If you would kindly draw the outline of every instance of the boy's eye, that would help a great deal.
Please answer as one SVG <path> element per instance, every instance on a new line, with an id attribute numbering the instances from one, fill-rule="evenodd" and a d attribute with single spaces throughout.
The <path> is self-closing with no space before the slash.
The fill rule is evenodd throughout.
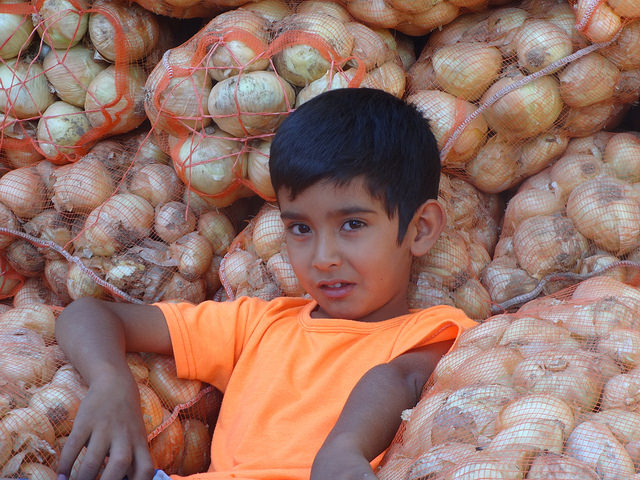
<path id="1" fill-rule="evenodd" d="M 309 226 L 304 224 L 293 224 L 288 227 L 288 228 L 291 233 L 295 235 L 303 235 L 308 233 L 311 231 Z"/>
<path id="2" fill-rule="evenodd" d="M 344 223 L 343 228 L 348 231 L 355 230 L 359 229 L 365 226 L 365 223 L 360 220 L 351 219 Z"/>

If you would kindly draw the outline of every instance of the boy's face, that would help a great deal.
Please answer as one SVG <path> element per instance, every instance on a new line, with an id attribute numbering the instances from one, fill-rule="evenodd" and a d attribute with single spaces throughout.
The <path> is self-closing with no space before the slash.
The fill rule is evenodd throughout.
<path id="1" fill-rule="evenodd" d="M 396 216 L 389 218 L 382 202 L 372 197 L 361 178 L 357 178 L 344 186 L 337 186 L 332 183 L 320 182 L 306 189 L 291 201 L 287 190 L 280 191 L 278 196 L 283 221 L 285 225 L 287 249 L 292 266 L 303 288 L 318 302 L 319 306 L 312 316 L 326 318 L 339 318 L 372 322 L 383 320 L 408 313 L 407 291 L 412 259 L 410 230 L 401 244 L 397 244 L 398 221 Z"/>

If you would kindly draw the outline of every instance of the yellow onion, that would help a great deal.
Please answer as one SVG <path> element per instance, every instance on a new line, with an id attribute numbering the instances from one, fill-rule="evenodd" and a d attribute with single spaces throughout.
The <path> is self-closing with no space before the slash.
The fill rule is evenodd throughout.
<path id="1" fill-rule="evenodd" d="M 325 59 L 315 47 L 304 43 L 304 39 L 300 38 L 296 44 L 286 47 L 274 55 L 273 62 L 276 72 L 288 82 L 296 86 L 304 86 L 310 82 L 319 78 L 327 72 L 331 65 L 331 61 L 337 61 L 350 55 L 354 45 L 354 39 L 347 29 L 343 22 L 331 16 L 319 12 L 300 14 L 294 14 L 282 20 L 279 24 L 278 35 L 273 41 L 277 42 L 282 35 L 290 31 L 308 34 L 319 37 L 333 49 L 338 58 Z"/>
<path id="2" fill-rule="evenodd" d="M 190 281 L 184 278 L 180 273 L 176 272 L 164 286 L 164 292 L 161 300 L 166 301 L 184 301 L 196 304 L 205 300 L 206 296 L 206 284 L 204 279 L 200 278 L 193 281 Z"/>
<path id="3" fill-rule="evenodd" d="M 101 56 L 110 61 L 123 60 L 131 62 L 141 59 L 153 50 L 160 36 L 160 27 L 155 15 L 139 6 L 133 3 L 122 3 L 103 0 L 95 0 L 93 4 L 92 11 L 88 25 L 88 30 L 91 42 Z"/>
<path id="4" fill-rule="evenodd" d="M 505 7 L 493 10 L 487 18 L 488 40 L 493 44 L 497 44 L 504 55 L 508 57 L 512 56 L 516 53 L 513 41 L 518 30 L 528 17 L 528 13 L 521 8 L 513 7 Z"/>
<path id="5" fill-rule="evenodd" d="M 45 415 L 31 408 L 16 408 L 7 413 L 0 421 L 0 431 L 8 432 L 9 436 L 13 438 L 15 447 L 18 447 L 30 441 L 30 437 L 35 437 L 42 440 L 47 443 L 50 447 L 54 445 L 55 439 L 55 434 L 54 429 L 50 422 Z"/>
<path id="6" fill-rule="evenodd" d="M 585 27 L 580 30 L 594 43 L 606 42 L 612 40 L 621 27 L 622 23 L 621 18 L 611 9 L 607 2 L 602 2 L 597 4 L 588 19 L 587 17 L 588 9 L 595 5 L 587 0 L 577 0 L 576 17 L 578 21 L 578 28 Z"/>
<path id="7" fill-rule="evenodd" d="M 624 305 L 628 305 L 629 308 L 636 308 L 640 299 L 640 292 L 636 288 L 605 276 L 597 276 L 583 281 L 577 285 L 571 298 L 578 301 L 600 299 L 607 297 L 615 297 L 618 301 Z"/>
<path id="8" fill-rule="evenodd" d="M 43 384 L 50 381 L 55 371 L 55 361 L 54 352 L 46 346 L 43 337 L 33 330 L 21 327 L 5 329 L 0 336 L 0 343 L 2 347 L 0 354 L 0 372 L 5 380 L 16 383 L 20 386 L 29 387 Z"/>
<path id="9" fill-rule="evenodd" d="M 397 26 L 402 15 L 398 12 L 384 0 L 353 0 L 346 3 L 346 6 L 350 14 L 367 25 L 372 25 L 378 27 L 391 28 Z"/>
<path id="10" fill-rule="evenodd" d="M 536 72 L 546 67 L 556 61 L 570 55 L 573 51 L 571 39 L 563 29 L 553 23 L 545 20 L 533 19 L 529 19 L 521 26 L 516 39 L 516 51 L 518 58 L 518 64 L 530 73 Z"/>
<path id="11" fill-rule="evenodd" d="M 19 119 L 32 118 L 42 114 L 55 100 L 55 96 L 51 93 L 41 65 L 36 62 L 29 63 L 21 59 L 17 59 L 7 62 L 1 62 L 0 67 L 0 111 Z"/>
<path id="12" fill-rule="evenodd" d="M 70 263 L 66 280 L 66 287 L 69 295 L 73 300 L 84 297 L 104 298 L 106 294 L 105 290 L 102 286 L 97 284 L 91 276 L 84 271 L 75 263 Z M 93 270 L 91 267 L 98 268 L 102 266 L 100 261 L 86 260 L 83 262 L 88 269 Z M 97 263 L 99 267 L 94 267 Z"/>
<path id="13" fill-rule="evenodd" d="M 272 275 L 278 288 L 287 296 L 302 296 L 304 292 L 297 278 L 290 262 L 286 255 L 282 252 L 277 252 L 268 259 L 267 264 L 267 269 Z"/>
<path id="14" fill-rule="evenodd" d="M 113 65 L 97 74 L 88 86 L 84 106 L 87 117 L 92 127 L 105 129 L 110 135 L 127 132 L 136 128 L 146 119 L 143 108 L 144 96 L 145 72 L 139 67 L 134 65 L 118 68 Z"/>
<path id="15" fill-rule="evenodd" d="M 86 249 L 94 254 L 107 256 L 112 255 L 124 247 L 132 244 L 150 234 L 154 218 L 154 209 L 148 201 L 141 197 L 134 194 L 122 193 L 124 194 L 115 194 L 91 212 L 85 221 L 85 226 L 82 232 L 75 242 L 76 249 L 81 251 Z"/>
<path id="16" fill-rule="evenodd" d="M 174 168 L 188 188 L 192 188 L 198 193 L 206 195 L 217 195 L 226 191 L 233 183 L 236 177 L 242 177 L 246 167 L 245 154 L 242 149 L 242 144 L 227 137 L 224 132 L 217 131 L 215 135 L 211 134 L 204 136 L 200 134 L 189 136 L 180 147 L 177 153 L 173 158 Z"/>
<path id="17" fill-rule="evenodd" d="M 471 344 L 467 345 L 459 346 L 442 357 L 434 369 L 433 374 L 432 374 L 435 381 L 443 382 L 446 383 L 450 381 L 451 377 L 456 375 L 459 368 L 460 368 L 471 358 L 482 351 L 481 347 Z"/>
<path id="18" fill-rule="evenodd" d="M 610 99 L 583 107 L 573 107 L 568 109 L 566 113 L 561 119 L 561 124 L 559 125 L 564 132 L 571 136 L 585 136 L 593 134 L 607 126 L 615 117 L 620 112 L 619 109 L 623 107 L 617 103 L 617 99 Z"/>
<path id="19" fill-rule="evenodd" d="M 0 314 L 0 323 L 3 327 L 20 328 L 27 328 L 36 332 L 41 335 L 47 341 L 53 340 L 55 327 L 55 317 L 53 311 L 49 306 L 36 304 L 14 308 L 4 313 Z"/>
<path id="20" fill-rule="evenodd" d="M 88 388 L 80 375 L 74 367 L 70 364 L 66 363 L 57 370 L 51 380 L 50 385 L 61 385 L 73 391 L 78 396 L 82 398 L 86 395 Z"/>
<path id="21" fill-rule="evenodd" d="M 29 407 L 36 411 L 45 415 L 53 426 L 57 436 L 68 435 L 71 431 L 72 426 L 78 409 L 80 405 L 81 399 L 74 391 L 64 386 L 48 384 L 35 392 L 29 401 Z"/>
<path id="22" fill-rule="evenodd" d="M 629 252 L 640 245 L 640 205 L 638 201 L 638 196 L 631 186 L 613 177 L 603 177 L 583 182 L 571 192 L 567 201 L 567 215 L 574 223 L 578 231 L 600 247 L 616 255 L 621 255 Z"/>
<path id="23" fill-rule="evenodd" d="M 351 16 L 344 6 L 332 0 L 307 0 L 296 6 L 295 13 L 299 14 L 320 13 L 330 16 L 342 22 L 348 22 L 351 20 Z"/>
<path id="24" fill-rule="evenodd" d="M 459 463 L 476 452 L 476 448 L 473 444 L 457 442 L 448 442 L 443 444 L 435 445 L 416 459 L 410 458 L 406 459 L 412 463 L 406 467 L 398 471 L 408 471 L 406 479 L 414 480 L 420 478 L 435 478 L 451 467 Z M 394 469 L 390 464 L 394 459 L 403 457 L 397 456 L 386 462 L 384 467 L 375 474 L 382 480 L 387 478 L 382 471 L 389 467 L 392 472 Z"/>
<path id="25" fill-rule="evenodd" d="M 406 101 L 415 105 L 425 118 L 430 121 L 431 128 L 437 140 L 439 150 L 443 147 L 460 123 L 475 111 L 476 107 L 472 104 L 447 93 L 434 90 L 421 90 L 407 97 Z M 445 166 L 454 166 L 466 163 L 474 156 L 485 140 L 487 132 L 487 124 L 482 114 L 470 122 L 453 144 L 446 157 L 442 161 Z"/>
<path id="26" fill-rule="evenodd" d="M 11 210 L 11 209 L 2 203 L 0 203 L 0 225 L 3 225 L 3 227 L 11 230 L 20 231 L 21 227 L 19 222 L 15 215 Z M 14 241 L 15 237 L 8 235 L 4 235 L 0 234 L 0 249 L 5 249 L 8 245 Z M 2 195 L 2 184 L 0 181 L 0 195 Z"/>
<path id="27" fill-rule="evenodd" d="M 560 83 L 560 93 L 565 104 L 571 107 L 584 107 L 610 98 L 614 95 L 615 87 L 621 74 L 616 66 L 605 57 L 595 52 L 592 52 L 568 64 L 558 75 Z"/>
<path id="28" fill-rule="evenodd" d="M 571 333 L 568 329 L 547 320 L 524 316 L 513 321 L 505 330 L 498 344 L 508 346 L 517 350 L 526 357 L 543 349 L 550 346 L 569 346 L 577 348 L 579 345 L 577 341 L 571 337 Z"/>
<path id="29" fill-rule="evenodd" d="M 210 449 L 208 445 L 210 441 L 210 436 L 207 426 L 199 420 L 188 418 L 182 422 L 183 432 L 183 447 L 178 454 L 176 460 L 176 473 L 179 475 L 191 475 L 205 471 L 209 464 Z"/>
<path id="30" fill-rule="evenodd" d="M 172 259 L 177 263 L 177 267 L 182 276 L 188 280 L 192 281 L 202 276 L 208 269 L 213 257 L 213 248 L 208 240 L 197 232 L 191 232 L 179 238 L 169 246 L 169 253 Z"/>
<path id="31" fill-rule="evenodd" d="M 559 156 L 564 153 L 568 146 L 569 140 L 568 136 L 561 133 L 549 132 L 538 136 L 524 143 L 521 149 L 521 156 L 519 160 L 518 177 L 525 178 L 535 174 L 547 167 L 554 160 Z"/>
<path id="32" fill-rule="evenodd" d="M 187 209 L 186 205 L 180 202 L 175 201 L 159 204 L 155 207 L 154 231 L 164 242 L 171 243 L 194 230 L 196 225 L 196 218 L 193 212 Z"/>
<path id="33" fill-rule="evenodd" d="M 602 274 L 606 276 L 610 276 L 619 281 L 624 281 L 627 277 L 627 272 L 625 268 L 618 266 L 612 267 L 612 265 L 617 264 L 620 260 L 616 257 L 608 253 L 596 253 L 585 258 L 582 260 L 579 274 L 589 274 L 595 272 L 603 271 Z"/>
<path id="34" fill-rule="evenodd" d="M 285 228 L 280 216 L 280 211 L 276 208 L 266 205 L 253 220 L 252 240 L 255 251 L 265 262 L 273 255 L 282 250 L 285 239 Z"/>
<path id="35" fill-rule="evenodd" d="M 496 419 L 497 429 L 500 430 L 518 425 L 525 422 L 539 422 L 544 423 L 549 422 L 559 425 L 565 438 L 573 430 L 575 423 L 575 417 L 573 409 L 565 402 L 561 399 L 550 395 L 530 394 L 522 397 L 505 406 L 500 412 Z"/>
<path id="36" fill-rule="evenodd" d="M 544 76 L 533 80 L 526 84 L 502 96 L 483 112 L 486 121 L 493 130 L 507 138 L 516 139 L 529 138 L 545 132 L 551 128 L 561 112 L 563 106 L 557 80 L 551 76 Z M 518 72 L 512 72 L 494 83 L 485 93 L 480 101 L 484 104 L 502 89 L 522 80 L 525 76 Z"/>
<path id="37" fill-rule="evenodd" d="M 368 71 L 383 64 L 392 57 L 392 51 L 381 35 L 375 30 L 361 23 L 346 20 L 345 26 L 354 39 L 354 44 L 351 55 L 355 57 L 355 60 L 350 60 L 347 64 L 350 66 L 357 67 L 359 63 L 363 63 L 364 68 Z M 302 5 L 309 3 L 305 1 Z"/>
<path id="38" fill-rule="evenodd" d="M 81 144 L 81 140 L 92 128 L 88 118 L 84 111 L 79 108 L 62 101 L 57 101 L 50 105 L 44 112 L 38 123 L 37 130 L 37 136 L 40 148 L 47 158 L 54 160 L 80 155 L 85 145 Z"/>
<path id="39" fill-rule="evenodd" d="M 94 157 L 87 156 L 72 164 L 62 166 L 55 170 L 52 201 L 57 211 L 62 212 L 88 213 L 108 199 L 113 193 L 115 187 L 110 174 L 105 167 L 102 160 Z"/>
<path id="40" fill-rule="evenodd" d="M 146 432 L 148 435 L 152 432 L 162 423 L 163 419 L 162 405 L 160 400 L 151 387 L 141 383 L 137 383 L 137 385 L 140 397 L 140 404 Z"/>
<path id="41" fill-rule="evenodd" d="M 163 408 L 162 410 L 163 416 L 162 424 L 164 429 L 155 437 L 149 443 L 149 449 L 154 464 L 154 468 L 167 470 L 171 467 L 176 457 L 182 449 L 184 441 L 182 427 L 179 418 L 169 420 L 171 415 L 169 411 Z M 164 424 L 170 421 L 170 423 L 165 428 Z"/>
<path id="42" fill-rule="evenodd" d="M 491 299 L 489 294 L 480 281 L 474 278 L 469 278 L 466 282 L 457 288 L 451 295 L 456 307 L 461 309 L 471 318 L 477 320 L 483 320 L 487 318 L 491 315 Z"/>
<path id="43" fill-rule="evenodd" d="M 56 480 L 57 476 L 56 472 L 51 468 L 45 465 L 40 463 L 29 462 L 25 462 L 20 465 L 20 477 L 25 478 L 29 480 Z"/>
<path id="44" fill-rule="evenodd" d="M 526 459 L 528 456 L 525 451 L 521 456 L 515 452 L 507 452 L 511 455 L 515 455 L 515 459 L 505 454 L 506 452 L 492 452 L 476 451 L 475 453 L 465 458 L 461 463 L 454 466 L 447 471 L 448 478 L 478 478 L 496 480 L 514 480 L 523 478 L 521 473 L 525 469 Z"/>
<path id="45" fill-rule="evenodd" d="M 206 290 L 207 298 L 214 298 L 218 292 L 222 285 L 220 277 L 220 267 L 222 260 L 223 256 L 214 255 L 208 270 L 205 273 L 203 277 L 206 283 Z"/>
<path id="46" fill-rule="evenodd" d="M 631 70 L 640 68 L 640 20 L 633 20 L 625 25 L 615 40 L 613 44 L 602 50 L 602 54 L 622 70 Z"/>
<path id="47" fill-rule="evenodd" d="M 164 55 L 162 61 L 158 63 L 148 77 L 145 86 L 145 94 L 144 107 L 152 126 L 173 135 L 179 135 L 183 136 L 192 129 L 199 130 L 211 122 L 207 106 L 212 80 L 203 66 L 194 64 L 195 51 L 193 46 L 184 45 L 168 50 Z"/>
<path id="48" fill-rule="evenodd" d="M 151 205 L 155 207 L 180 197 L 182 194 L 183 185 L 172 166 L 158 163 L 150 163 L 133 171 L 129 179 L 127 187 L 128 192 L 135 194 L 147 200 Z"/>
<path id="49" fill-rule="evenodd" d="M 198 219 L 197 229 L 199 233 L 209 241 L 213 248 L 215 255 L 224 255 L 228 250 L 235 235 L 235 230 L 229 218 L 223 213 L 215 211 L 202 213 Z"/>
<path id="50" fill-rule="evenodd" d="M 108 66 L 94 59 L 94 53 L 83 45 L 77 45 L 66 50 L 59 50 L 51 49 L 43 61 L 44 72 L 48 80 L 54 88 L 57 96 L 62 100 L 77 107 L 84 107 L 87 89 L 93 79 Z"/>
<path id="51" fill-rule="evenodd" d="M 252 185 L 261 197 L 273 200 L 277 197 L 271 183 L 269 169 L 269 157 L 271 142 L 270 140 L 260 140 L 249 152 L 247 158 L 247 175 Z"/>
<path id="52" fill-rule="evenodd" d="M 434 417 L 442 408 L 450 394 L 454 392 L 445 388 L 433 390 L 427 394 L 422 396 L 414 408 L 408 411 L 402 412 L 403 425 L 405 429 L 403 436 L 404 441 L 401 450 L 402 454 L 414 458 L 426 450 L 432 447 L 431 436 L 431 432 Z"/>
<path id="53" fill-rule="evenodd" d="M 613 169 L 615 176 L 621 180 L 631 183 L 635 183 L 640 182 L 640 138 L 631 133 L 617 133 L 609 140 L 604 151 L 604 162 Z"/>
<path id="54" fill-rule="evenodd" d="M 576 427 L 567 440 L 565 450 L 567 455 L 585 463 L 598 473 L 598 477 L 604 480 L 610 480 L 622 478 L 629 478 L 635 474 L 635 470 L 633 462 L 624 448 L 615 438 L 607 426 L 589 421 L 585 421 Z"/>
<path id="55" fill-rule="evenodd" d="M 22 219 L 31 219 L 45 208 L 46 200 L 43 194 L 45 187 L 37 171 L 34 167 L 25 167 L 16 169 L 10 171 L 0 178 L 0 201 L 9 208 L 18 217 Z"/>
<path id="56" fill-rule="evenodd" d="M 637 440 L 640 436 L 640 413 L 632 412 L 617 408 L 610 408 L 612 409 L 602 410 L 587 417 L 590 421 L 606 425 L 611 431 L 617 440 L 625 444 Z"/>
<path id="57" fill-rule="evenodd" d="M 474 242 L 470 242 L 468 246 L 469 248 L 470 262 L 471 272 L 472 276 L 478 277 L 482 271 L 491 261 L 491 257 L 484 246 L 478 243 Z"/>
<path id="58" fill-rule="evenodd" d="M 484 192 L 493 193 L 501 192 L 513 186 L 518 177 L 517 173 L 519 166 L 519 160 L 521 156 L 521 149 L 519 145 L 508 139 L 503 138 L 500 134 L 492 137 L 481 147 L 476 156 L 473 157 L 465 167 L 466 172 L 469 176 L 470 180 L 476 187 Z"/>
<path id="59" fill-rule="evenodd" d="M 374 69 L 366 74 L 360 86 L 363 87 L 379 89 L 399 98 L 402 98 L 405 91 L 406 81 L 406 75 L 402 66 L 395 60 L 391 60 Z"/>
<path id="60" fill-rule="evenodd" d="M 415 14 L 408 12 L 401 16 L 401 21 L 396 24 L 395 28 L 406 35 L 415 36 L 421 36 L 426 34 L 449 23 L 459 15 L 460 8 L 456 3 L 462 4 L 467 2 L 454 0 L 453 2 L 449 1 L 443 1 L 435 3 L 430 3 L 431 7 L 418 12 Z M 402 6 L 405 11 L 409 5 L 401 0 L 395 0 L 395 5 Z M 477 0 L 471 0 L 471 3 L 477 5 Z M 419 8 L 423 4 L 419 3 L 415 6 Z"/>
<path id="61" fill-rule="evenodd" d="M 617 362 L 627 367 L 632 368 L 640 366 L 640 332 L 630 329 L 617 328 L 612 330 L 605 336 L 599 339 L 597 347 L 599 352 L 609 355 Z"/>
<path id="62" fill-rule="evenodd" d="M 6 60 L 16 57 L 21 52 L 28 48 L 33 38 L 31 34 L 33 30 L 33 25 L 28 16 L 26 15 L 7 13 L 0 13 L 0 43 L 0 58 Z"/>
<path id="63" fill-rule="evenodd" d="M 561 212 L 564 208 L 564 201 L 556 192 L 548 190 L 543 190 L 532 189 L 520 191 L 509 200 L 505 213 L 502 230 L 502 235 L 512 235 L 520 224 L 526 219 L 542 215 L 552 215 Z"/>
<path id="64" fill-rule="evenodd" d="M 208 110 L 214 121 L 221 129 L 235 136 L 258 135 L 272 132 L 278 127 L 295 103 L 295 91 L 288 83 L 273 72 L 263 71 L 257 71 L 240 74 L 219 82 L 212 88 L 208 101 Z"/>
<path id="65" fill-rule="evenodd" d="M 437 305 L 445 305 L 456 306 L 450 295 L 450 291 L 442 286 L 441 279 L 426 271 L 412 274 L 412 279 L 409 285 L 408 298 L 409 308 L 414 309 L 426 308 Z"/>
<path id="66" fill-rule="evenodd" d="M 70 251 L 73 234 L 71 230 L 71 225 L 67 219 L 64 219 L 60 213 L 53 209 L 47 209 L 35 216 L 29 221 L 24 224 L 24 231 L 29 234 L 38 238 L 52 242 L 57 245 Z M 53 249 L 48 247 L 38 247 L 39 252 L 47 259 L 58 259 L 62 256 Z"/>
<path id="67" fill-rule="evenodd" d="M 88 20 L 89 15 L 85 12 L 89 7 L 89 2 L 86 0 L 45 0 L 39 5 L 38 13 L 34 19 L 34 24 L 45 43 L 55 49 L 66 49 L 75 45 L 81 41 L 87 30 Z"/>
<path id="68" fill-rule="evenodd" d="M 126 352 L 126 358 L 127 364 L 132 375 L 136 383 L 147 383 L 149 378 L 149 370 L 144 361 L 141 354 L 133 352 Z"/>
<path id="69" fill-rule="evenodd" d="M 223 285 L 227 286 L 234 291 L 241 285 L 247 282 L 248 278 L 248 270 L 252 264 L 260 261 L 258 257 L 242 249 L 238 248 L 231 251 L 225 255 L 222 263 L 220 269 L 221 280 L 223 281 Z"/>
<path id="70" fill-rule="evenodd" d="M 578 154 L 568 154 L 559 159 L 551 168 L 549 172 L 549 179 L 565 201 L 571 193 L 575 187 L 587 181 L 601 176 L 606 172 L 606 168 L 602 161 L 592 155 Z"/>
<path id="71" fill-rule="evenodd" d="M 445 46 L 437 50 L 431 58 L 434 70 L 436 82 L 447 92 L 457 97 L 472 101 L 477 100 L 496 79 L 502 66 L 502 57 L 500 52 L 497 48 L 484 43 L 470 42 Z"/>
<path id="72" fill-rule="evenodd" d="M 355 76 L 356 72 L 355 68 L 351 68 L 343 72 L 330 70 L 324 75 L 318 79 L 313 81 L 300 90 L 297 95 L 295 104 L 296 108 L 311 99 L 327 91 L 342 88 L 348 88 L 350 82 Z M 364 86 L 364 80 L 363 83 L 359 86 Z"/>
<path id="73" fill-rule="evenodd" d="M 56 305 L 58 304 L 51 290 L 49 290 L 42 279 L 37 277 L 26 278 L 23 285 L 16 290 L 13 296 L 13 306 L 17 308 L 18 307 L 28 306 L 37 304 Z"/>
<path id="74" fill-rule="evenodd" d="M 548 451 L 560 454 L 562 450 L 564 438 L 562 427 L 559 423 L 553 421 L 547 422 L 536 419 L 532 421 L 523 421 L 503 429 L 494 436 L 486 448 L 487 452 L 515 451 L 519 453 L 522 451 L 527 455 Z"/>
<path id="75" fill-rule="evenodd" d="M 394 32 L 393 35 L 389 29 L 377 28 L 376 32 L 381 35 L 389 47 L 399 55 L 405 73 L 414 63 L 415 65 L 417 59 L 413 40 L 409 37 L 400 33 Z"/>
<path id="76" fill-rule="evenodd" d="M 216 42 L 211 45 L 207 61 L 208 73 L 215 81 L 221 81 L 240 73 L 261 70 L 266 70 L 269 65 L 269 59 L 265 54 L 269 39 L 267 24 L 267 20 L 258 14 L 253 12 L 239 9 L 217 15 L 209 22 L 205 28 L 206 35 L 214 35 L 223 38 L 222 42 Z M 224 35 L 234 32 L 251 35 L 251 40 L 256 43 L 247 44 L 240 39 L 224 39 Z"/>
<path id="77" fill-rule="evenodd" d="M 246 3 L 239 7 L 239 10 L 247 10 L 262 16 L 270 25 L 275 22 L 284 18 L 292 13 L 290 7 L 282 0 L 257 0 Z"/>
<path id="78" fill-rule="evenodd" d="M 529 274 L 526 270 L 519 268 L 516 259 L 511 255 L 497 257 L 481 272 L 481 281 L 489 293 L 493 302 L 501 303 L 520 295 L 528 293 L 534 290 L 538 284 L 538 280 Z"/>
<path id="79" fill-rule="evenodd" d="M 471 358 L 452 380 L 452 384 L 460 386 L 469 385 L 499 385 L 510 386 L 514 381 L 514 370 L 522 360 L 522 356 L 514 349 L 506 347 L 499 346 L 490 348 L 475 355 Z"/>
<path id="80" fill-rule="evenodd" d="M 638 411 L 640 404 L 640 373 L 637 368 L 627 373 L 614 376 L 608 380 L 603 389 L 601 401 L 601 410 L 616 409 L 622 409 L 628 411 Z"/>
<path id="81" fill-rule="evenodd" d="M 149 379 L 150 385 L 168 408 L 172 410 L 177 406 L 185 404 L 194 399 L 202 387 L 202 382 L 195 380 L 182 379 L 177 377 L 175 360 L 171 357 L 156 354 L 147 356 L 146 361 L 149 371 Z"/>
<path id="82" fill-rule="evenodd" d="M 599 480 L 600 478 L 590 466 L 574 458 L 550 452 L 542 452 L 534 458 L 526 478 L 536 480 Z"/>
<path id="83" fill-rule="evenodd" d="M 3 143 L 2 148 L 3 160 L 7 163 L 9 167 L 18 168 L 33 165 L 44 157 L 36 148 L 37 143 L 36 132 L 36 121 L 18 120 L 8 115 L 0 113 L 0 129 L 3 134 Z"/>

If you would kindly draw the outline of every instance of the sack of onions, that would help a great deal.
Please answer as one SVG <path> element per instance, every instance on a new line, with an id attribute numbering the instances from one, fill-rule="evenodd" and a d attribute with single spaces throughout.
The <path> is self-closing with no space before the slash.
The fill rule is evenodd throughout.
<path id="1" fill-rule="evenodd" d="M 0 255 L 0 299 L 5 299 L 13 297 L 20 288 L 24 284 L 25 278 L 12 269 L 10 265 L 4 257 L 5 256 Z"/>
<path id="2" fill-rule="evenodd" d="M 632 281 L 636 274 L 634 269 L 624 265 L 636 263 L 640 249 L 640 204 L 636 186 L 640 180 L 640 165 L 637 160 L 640 149 L 640 135 L 633 132 L 608 133 L 601 132 L 592 136 L 571 140 L 564 154 L 547 168 L 525 181 L 509 201 L 505 211 L 500 240 L 492 261 L 482 274 L 482 280 L 494 301 L 504 307 L 511 306 L 504 303 L 522 295 L 548 293 L 598 272 L 607 274 L 624 281 Z"/>
<path id="3" fill-rule="evenodd" d="M 598 43 L 583 36 L 579 28 L 580 6 L 575 12 L 570 4 L 553 0 L 539 2 L 525 1 L 508 7 L 492 8 L 483 12 L 463 15 L 430 36 L 418 59 L 408 71 L 407 98 L 430 120 L 440 148 L 444 168 L 462 175 L 482 191 L 495 193 L 510 189 L 543 169 L 564 153 L 570 138 L 587 136 L 619 124 L 628 105 L 640 97 L 639 26 L 636 20 L 619 25 L 616 41 Z M 596 9 L 608 8 L 606 2 L 600 2 Z"/>
<path id="4" fill-rule="evenodd" d="M 454 348 L 438 362 L 417 406 L 402 413 L 403 423 L 377 474 L 381 480 L 437 478 L 518 479 L 603 479 L 636 478 L 639 473 L 638 442 L 640 419 L 636 395 L 640 386 L 638 360 L 640 324 L 637 320 L 640 290 L 608 277 L 595 277 L 556 295 L 529 302 L 514 313 L 495 315 L 463 334 Z M 600 322 L 597 331 L 593 327 L 595 322 Z"/>

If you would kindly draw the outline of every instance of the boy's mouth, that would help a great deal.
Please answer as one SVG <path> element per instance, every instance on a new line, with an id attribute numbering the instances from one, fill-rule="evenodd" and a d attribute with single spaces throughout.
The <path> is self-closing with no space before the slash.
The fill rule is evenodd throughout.
<path id="1" fill-rule="evenodd" d="M 320 282 L 318 285 L 320 289 L 326 296 L 334 298 L 338 298 L 343 297 L 349 294 L 355 285 L 354 283 L 343 281 L 336 281 L 332 282 Z"/>

